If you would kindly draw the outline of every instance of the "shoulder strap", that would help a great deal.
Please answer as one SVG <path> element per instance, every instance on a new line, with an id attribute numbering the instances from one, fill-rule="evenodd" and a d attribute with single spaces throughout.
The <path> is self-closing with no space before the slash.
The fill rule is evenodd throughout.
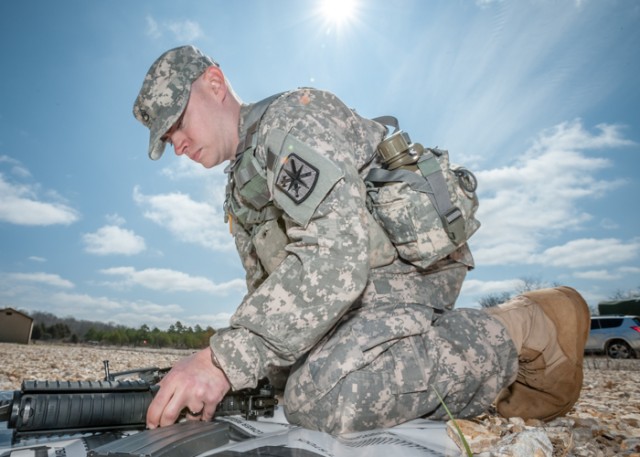
<path id="1" fill-rule="evenodd" d="M 239 207 L 235 208 L 232 192 L 235 180 L 239 188 L 243 188 L 255 177 L 260 175 L 260 172 L 253 161 L 249 161 L 244 169 L 238 171 L 234 180 L 234 175 L 245 151 L 250 148 L 255 148 L 257 141 L 257 133 L 260 121 L 271 103 L 286 92 L 281 92 L 268 97 L 252 105 L 244 121 L 244 126 L 248 126 L 240 136 L 240 140 L 236 152 L 236 158 L 226 167 L 225 171 L 229 176 L 228 182 L 226 188 L 226 196 L 224 204 L 224 219 L 226 224 L 229 220 L 229 215 L 231 211 L 235 212 L 237 217 L 243 215 L 237 213 L 245 213 L 243 219 L 254 222 L 264 220 L 265 217 L 273 217 L 269 212 L 273 211 L 264 207 L 269 201 L 267 195 L 261 195 L 259 189 L 251 189 L 253 198 L 253 202 L 260 210 L 253 210 L 246 207 L 246 211 Z"/>
<path id="2" fill-rule="evenodd" d="M 271 103 L 286 92 L 282 92 L 273 95 L 253 104 L 250 111 L 245 120 L 244 125 L 248 126 L 246 129 L 244 137 L 241 137 L 238 147 L 236 151 L 236 155 L 242 154 L 245 150 L 256 145 L 254 144 L 255 135 L 258 129 L 259 124 L 264 114 Z"/>

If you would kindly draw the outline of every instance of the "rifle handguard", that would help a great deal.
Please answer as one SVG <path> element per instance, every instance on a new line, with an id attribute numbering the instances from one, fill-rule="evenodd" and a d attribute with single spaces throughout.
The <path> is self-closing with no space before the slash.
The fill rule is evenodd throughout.
<path id="1" fill-rule="evenodd" d="M 146 423 L 146 412 L 153 398 L 153 392 L 150 385 L 143 381 L 24 381 L 21 391 L 15 391 L 11 415 L 8 428 L 14 428 L 18 434 L 26 432 L 30 434 L 45 433 L 68 433 L 104 430 L 116 430 L 144 428 Z"/>

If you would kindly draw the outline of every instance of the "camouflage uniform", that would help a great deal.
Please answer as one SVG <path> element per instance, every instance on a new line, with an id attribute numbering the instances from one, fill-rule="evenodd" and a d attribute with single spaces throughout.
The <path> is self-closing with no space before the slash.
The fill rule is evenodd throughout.
<path id="1" fill-rule="evenodd" d="M 384 126 L 356 115 L 332 94 L 304 88 L 284 94 L 271 103 L 263 117 L 253 146 L 244 151 L 230 166 L 226 204 L 235 241 L 246 272 L 248 293 L 232 318 L 230 327 L 215 334 L 209 344 L 234 389 L 256 386 L 258 380 L 279 371 L 290 370 L 285 390 L 285 412 L 290 422 L 333 433 L 339 433 L 391 426 L 418 417 L 445 418 L 436 390 L 456 417 L 476 416 L 494 401 L 501 389 L 516 380 L 517 353 L 504 327 L 482 310 L 452 309 L 464 278 L 473 261 L 467 245 L 423 271 L 398 259 L 395 249 L 367 209 L 363 179 L 370 168 L 380 166 L 374 150 L 386 133 Z M 247 136 L 247 118 L 253 106 L 242 106 L 240 128 L 241 145 Z"/>

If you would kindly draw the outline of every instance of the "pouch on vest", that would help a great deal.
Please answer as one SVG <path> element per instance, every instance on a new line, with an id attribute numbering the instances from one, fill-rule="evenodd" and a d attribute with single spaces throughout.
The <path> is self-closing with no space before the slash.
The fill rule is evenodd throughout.
<path id="1" fill-rule="evenodd" d="M 397 250 L 400 257 L 420 268 L 426 268 L 435 262 L 444 258 L 462 246 L 481 225 L 474 216 L 478 207 L 475 176 L 463 167 L 450 167 L 448 151 L 434 149 L 425 149 L 419 144 L 411 143 L 407 134 L 400 131 L 395 118 L 385 117 L 376 120 L 396 127 L 396 131 L 379 145 L 378 151 L 387 168 L 372 168 L 365 179 L 368 189 L 367 203 L 374 217 L 383 228 Z"/>

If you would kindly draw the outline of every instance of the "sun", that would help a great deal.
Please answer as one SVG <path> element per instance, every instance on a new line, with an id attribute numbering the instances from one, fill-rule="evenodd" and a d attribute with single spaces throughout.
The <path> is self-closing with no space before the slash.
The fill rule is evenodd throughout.
<path id="1" fill-rule="evenodd" d="M 357 0 L 321 0 L 320 5 L 320 12 L 327 22 L 337 25 L 341 25 L 349 22 L 354 19 L 357 7 Z"/>

